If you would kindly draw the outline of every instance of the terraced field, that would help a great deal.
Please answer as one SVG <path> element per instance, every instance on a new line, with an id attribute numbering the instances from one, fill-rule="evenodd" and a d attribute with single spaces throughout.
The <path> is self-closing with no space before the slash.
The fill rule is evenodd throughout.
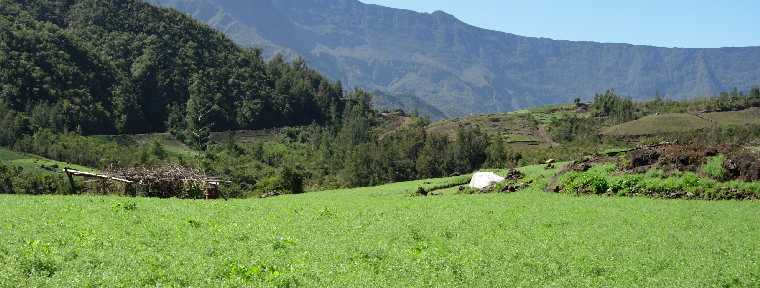
<path id="1" fill-rule="evenodd" d="M 576 114 L 570 108 L 563 106 L 544 108 L 536 111 L 522 110 L 508 113 L 474 116 L 464 118 L 444 120 L 433 123 L 429 126 L 428 131 L 435 133 L 440 133 L 453 135 L 457 128 L 472 127 L 477 127 L 490 135 L 499 135 L 505 142 L 516 145 L 527 144 L 531 145 L 552 144 L 556 144 L 545 136 L 545 129 L 549 124 L 562 118 L 568 113 Z M 546 111 L 554 109 L 558 111 Z"/>

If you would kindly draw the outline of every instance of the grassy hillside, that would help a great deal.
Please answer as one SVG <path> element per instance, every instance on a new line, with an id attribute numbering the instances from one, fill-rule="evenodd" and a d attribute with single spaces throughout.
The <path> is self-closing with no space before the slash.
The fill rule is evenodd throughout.
<path id="1" fill-rule="evenodd" d="M 198 151 L 191 148 L 176 139 L 168 133 L 153 133 L 151 134 L 125 135 L 106 135 L 94 136 L 92 137 L 108 143 L 115 143 L 121 145 L 128 145 L 147 146 L 158 142 L 166 151 L 170 156 L 181 157 L 190 157 L 199 155 Z"/>
<path id="2" fill-rule="evenodd" d="M 709 120 L 694 115 L 683 113 L 666 113 L 668 114 L 652 115 L 636 120 L 603 129 L 602 134 L 609 136 L 635 136 L 650 135 L 666 133 L 673 133 L 703 129 L 711 126 L 713 123 Z"/>
<path id="3" fill-rule="evenodd" d="M 11 166 L 24 168 L 24 172 L 35 173 L 56 173 L 67 167 L 73 169 L 84 171 L 93 171 L 93 169 L 88 167 L 49 159 L 35 155 L 16 152 L 0 147 L 0 163 Z"/>
<path id="4" fill-rule="evenodd" d="M 725 126 L 732 125 L 737 125 L 760 124 L 760 108 L 756 107 L 741 111 L 720 112 L 710 113 L 705 114 L 704 117 Z"/>
<path id="5" fill-rule="evenodd" d="M 677 113 L 671 113 L 652 115 L 618 125 L 613 126 L 602 129 L 602 134 L 609 136 L 637 136 L 684 132 L 693 131 L 716 126 L 725 127 L 734 126 L 755 125 L 760 124 L 760 108 L 753 108 L 739 111 L 716 112 L 701 114 Z"/>
<path id="6" fill-rule="evenodd" d="M 452 179 L 435 179 L 348 190 L 338 190 L 257 200 L 196 201 L 95 197 L 36 197 L 0 195 L 1 232 L 0 255 L 0 287 L 37 286 L 60 287 L 85 286 L 132 287 L 136 286 L 291 287 L 299 286 L 318 287 L 499 287 L 503 286 L 608 287 L 692 287 L 751 286 L 760 280 L 760 249 L 756 244 L 760 236 L 760 203 L 724 201 L 713 202 L 622 198 L 581 197 L 543 193 L 539 188 L 552 173 L 536 166 L 523 170 L 536 180 L 534 188 L 511 194 L 448 195 L 429 197 L 411 197 L 416 187 L 442 184 Z"/>

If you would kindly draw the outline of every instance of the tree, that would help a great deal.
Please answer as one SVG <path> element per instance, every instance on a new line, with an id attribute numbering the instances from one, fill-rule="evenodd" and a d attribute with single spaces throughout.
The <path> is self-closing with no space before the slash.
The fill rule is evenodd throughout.
<path id="1" fill-rule="evenodd" d="M 456 131 L 456 141 L 451 145 L 448 153 L 447 166 L 448 170 L 460 174 L 470 172 L 481 167 L 487 158 L 486 151 L 488 144 L 487 136 L 477 127 L 470 127 L 466 128 L 461 128 Z"/>
<path id="2" fill-rule="evenodd" d="M 369 131 L 371 125 L 370 121 L 371 115 L 370 116 L 371 107 L 369 103 L 370 96 L 366 92 L 357 90 L 351 96 L 343 114 L 343 120 L 338 137 L 342 144 L 348 147 L 352 147 L 362 143 L 367 143 L 370 139 L 370 135 Z"/>
<path id="3" fill-rule="evenodd" d="M 207 73 L 202 74 L 195 74 L 192 78 L 190 88 L 189 99 L 187 103 L 186 114 L 186 131 L 185 136 L 190 145 L 200 150 L 205 150 L 209 140 L 210 131 L 213 124 L 210 120 L 213 114 L 219 110 L 213 100 L 213 96 L 209 95 L 213 92 L 205 81 Z"/>
<path id="4" fill-rule="evenodd" d="M 167 108 L 168 114 L 167 119 L 166 126 L 170 134 L 177 139 L 181 141 L 185 140 L 186 121 L 185 116 L 185 110 L 180 104 L 176 103 L 171 103 Z"/>
<path id="5" fill-rule="evenodd" d="M 299 173 L 294 169 L 289 166 L 285 166 L 282 171 L 280 178 L 281 178 L 281 184 L 283 189 L 293 194 L 299 194 L 304 192 L 304 184 L 303 175 Z"/>
<path id="6" fill-rule="evenodd" d="M 116 88 L 113 94 L 114 116 L 115 126 L 118 132 L 123 134 L 144 132 L 143 126 L 145 122 L 143 111 L 138 94 L 139 92 L 133 83 L 131 79 L 125 79 Z"/>
<path id="7" fill-rule="evenodd" d="M 502 168 L 507 166 L 507 154 L 505 144 L 503 140 L 498 136 L 494 141 L 490 142 L 486 151 L 486 155 L 487 159 L 484 165 L 491 168 Z"/>
<path id="8" fill-rule="evenodd" d="M 343 184 L 352 187 L 371 185 L 372 175 L 372 161 L 370 157 L 371 150 L 369 144 L 360 144 L 355 146 L 347 151 L 347 157 L 345 157 L 345 166 L 341 171 L 339 176 Z"/>
<path id="9" fill-rule="evenodd" d="M 137 124 L 141 133 L 153 131 L 163 131 L 165 122 L 166 95 L 168 88 L 161 85 L 160 58 L 157 51 L 159 51 L 157 37 L 151 36 L 146 41 L 147 46 L 144 50 L 142 55 L 137 58 L 132 65 L 130 73 L 133 97 L 136 98 L 137 103 L 135 106 L 141 108 L 142 116 L 145 120 Z"/>
<path id="10" fill-rule="evenodd" d="M 602 94 L 595 95 L 594 101 L 592 108 L 597 111 L 596 115 L 599 116 L 609 117 L 617 122 L 623 122 L 633 120 L 635 116 L 635 105 L 631 99 L 617 95 L 613 90 L 609 90 Z"/>
<path id="11" fill-rule="evenodd" d="M 446 164 L 445 157 L 445 152 L 448 150 L 449 142 L 447 135 L 432 134 L 428 134 L 416 162 L 416 170 L 420 178 L 430 178 L 446 176 L 445 165 Z"/>

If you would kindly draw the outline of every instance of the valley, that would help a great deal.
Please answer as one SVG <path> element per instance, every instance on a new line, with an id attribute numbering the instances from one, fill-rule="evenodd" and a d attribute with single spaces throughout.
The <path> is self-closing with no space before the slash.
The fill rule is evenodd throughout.
<path id="1" fill-rule="evenodd" d="M 473 27 L 444 12 L 420 13 L 347 0 L 62 0 L 0 1 L 0 264 L 0 287 L 664 287 L 756 287 L 760 280 L 760 124 L 760 51 L 757 47 L 690 49 L 564 41 L 525 37 Z"/>

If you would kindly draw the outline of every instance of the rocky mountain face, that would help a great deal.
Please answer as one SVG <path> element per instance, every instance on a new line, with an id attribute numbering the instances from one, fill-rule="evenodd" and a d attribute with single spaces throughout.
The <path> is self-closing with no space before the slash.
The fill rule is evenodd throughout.
<path id="1" fill-rule="evenodd" d="M 444 12 L 424 13 L 365 4 L 355 0 L 147 0 L 152 3 L 175 8 L 217 28 L 243 46 L 262 47 L 267 55 L 278 53 L 305 58 L 311 66 L 348 86 L 354 86 L 383 91 L 390 95 L 420 98 L 406 103 L 419 103 L 434 110 L 435 117 L 451 117 L 480 113 L 507 111 L 531 106 L 572 101 L 576 97 L 587 99 L 609 88 L 635 99 L 652 98 L 656 93 L 677 99 L 709 95 L 734 88 L 747 89 L 760 83 L 760 47 L 707 49 L 688 49 L 567 41 L 526 37 L 478 28 L 467 24 Z"/>

